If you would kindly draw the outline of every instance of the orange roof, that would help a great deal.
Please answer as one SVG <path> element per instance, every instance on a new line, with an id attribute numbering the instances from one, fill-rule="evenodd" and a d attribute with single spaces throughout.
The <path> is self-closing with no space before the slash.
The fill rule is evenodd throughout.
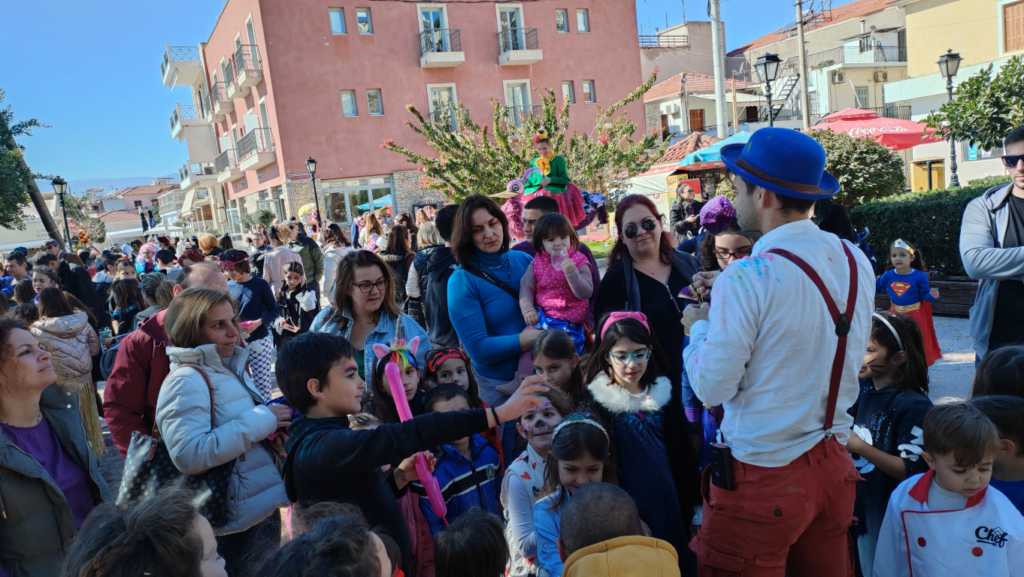
<path id="1" fill-rule="evenodd" d="M 688 94 L 705 94 L 714 93 L 714 78 L 709 75 L 694 73 L 683 73 L 672 77 L 652 87 L 644 97 L 644 102 L 649 102 L 680 94 L 681 88 L 681 80 L 685 75 Z M 735 79 L 737 89 L 755 87 L 756 84 Z M 726 78 L 726 91 L 731 90 L 733 79 Z"/>
<path id="2" fill-rule="evenodd" d="M 664 154 L 654 163 L 655 165 L 670 162 L 676 162 L 680 161 L 690 153 L 706 148 L 720 141 L 717 137 L 705 134 L 701 132 L 694 132 L 685 138 L 667 148 Z"/>
<path id="3" fill-rule="evenodd" d="M 834 6 L 831 10 L 831 18 L 826 12 L 825 19 L 812 22 L 804 26 L 804 33 L 842 22 L 863 17 L 887 9 L 892 0 L 859 0 L 839 6 Z M 727 56 L 741 56 L 748 51 L 757 49 L 787 39 L 788 35 L 783 33 L 781 28 L 727 53 Z"/>
<path id="4" fill-rule="evenodd" d="M 120 222 L 132 220 L 139 222 L 141 222 L 139 213 L 135 210 L 127 209 L 121 210 L 113 210 L 104 212 L 97 215 L 94 217 L 104 222 Z"/>

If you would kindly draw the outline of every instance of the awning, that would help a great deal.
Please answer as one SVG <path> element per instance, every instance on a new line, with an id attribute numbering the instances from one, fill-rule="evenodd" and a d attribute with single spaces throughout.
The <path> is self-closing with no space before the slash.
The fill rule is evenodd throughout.
<path id="1" fill-rule="evenodd" d="M 703 163 L 712 163 L 721 159 L 720 151 L 723 146 L 740 143 L 745 143 L 750 137 L 750 133 L 746 132 L 739 132 L 729 137 L 706 148 L 693 152 L 685 157 L 680 161 L 679 166 L 689 170 L 699 170 L 717 167 L 710 166 L 703 168 L 686 168 L 692 165 Z"/>
<path id="2" fill-rule="evenodd" d="M 195 193 L 195 189 L 191 189 L 187 191 L 182 207 L 179 213 L 184 214 L 192 211 L 192 206 L 194 201 Z"/>
<path id="3" fill-rule="evenodd" d="M 862 118 L 846 120 L 841 119 L 816 125 L 812 130 L 820 130 L 829 129 L 839 133 L 845 133 L 854 138 L 870 138 L 892 150 L 902 150 L 923 144 L 943 142 L 941 137 L 934 135 L 935 130 L 921 123 L 905 120 L 886 118 Z"/>
<path id="4" fill-rule="evenodd" d="M 658 175 L 664 175 L 666 176 L 681 168 L 675 163 L 661 166 L 656 166 L 643 173 L 635 176 L 640 177 L 646 177 Z"/>
<path id="5" fill-rule="evenodd" d="M 380 208 L 384 206 L 392 205 L 391 198 L 391 194 L 374 201 L 374 208 Z M 369 203 L 365 203 L 357 206 L 357 209 L 365 211 L 369 209 Z"/>

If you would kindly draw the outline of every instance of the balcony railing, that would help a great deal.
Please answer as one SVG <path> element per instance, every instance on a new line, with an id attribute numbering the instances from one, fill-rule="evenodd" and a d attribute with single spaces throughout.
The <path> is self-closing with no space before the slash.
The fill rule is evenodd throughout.
<path id="1" fill-rule="evenodd" d="M 640 48 L 684 48 L 689 47 L 688 39 L 688 35 L 640 35 L 639 40 Z"/>
<path id="2" fill-rule="evenodd" d="M 858 47 L 840 47 L 813 54 L 807 56 L 807 65 L 809 69 L 824 68 L 839 64 L 866 63 L 903 63 L 907 62 L 907 48 L 892 46 L 877 46 L 863 51 Z"/>
<path id="3" fill-rule="evenodd" d="M 183 182 L 197 176 L 214 176 L 217 172 L 214 163 L 188 163 L 179 168 L 179 181 Z"/>
<path id="4" fill-rule="evenodd" d="M 458 111 L 452 106 L 447 106 L 433 111 L 429 114 L 430 122 L 437 124 L 446 124 L 451 131 L 458 130 L 459 126 L 458 121 Z M 469 114 L 468 108 L 461 108 L 461 111 L 467 115 Z"/>
<path id="5" fill-rule="evenodd" d="M 524 120 L 528 117 L 539 117 L 542 111 L 543 107 L 542 105 L 525 105 L 523 106 L 510 106 L 507 113 L 508 119 L 511 123 L 518 127 L 522 126 Z"/>
<path id="6" fill-rule="evenodd" d="M 420 34 L 421 56 L 431 53 L 462 52 L 461 42 L 460 29 L 429 29 L 424 31 Z"/>
<path id="7" fill-rule="evenodd" d="M 238 169 L 237 160 L 234 149 L 228 149 L 217 156 L 214 163 L 215 169 L 218 174 L 226 171 L 230 169 Z"/>
<path id="8" fill-rule="evenodd" d="M 508 28 L 498 33 L 500 54 L 504 54 L 511 51 L 530 50 L 535 50 L 539 49 L 538 34 L 536 28 Z"/>
<path id="9" fill-rule="evenodd" d="M 165 76 L 171 61 L 199 61 L 199 52 L 197 47 L 193 46 L 169 46 L 163 57 L 161 65 L 161 77 Z"/>
<path id="10" fill-rule="evenodd" d="M 247 70 L 254 70 L 261 69 L 261 64 L 259 55 L 258 46 L 254 45 L 248 45 L 244 44 L 237 47 L 235 51 L 233 63 L 235 74 Z"/>
<path id="11" fill-rule="evenodd" d="M 877 112 L 879 117 L 904 120 L 911 120 L 911 105 L 888 105 L 881 107 L 861 108 L 864 110 L 868 110 Z"/>
<path id="12" fill-rule="evenodd" d="M 202 118 L 199 108 L 193 105 L 182 105 L 178 104 L 174 110 L 169 120 L 172 131 L 176 126 L 180 124 L 181 120 L 192 120 Z"/>
<path id="13" fill-rule="evenodd" d="M 199 94 L 200 106 L 200 115 L 205 118 L 212 113 L 212 108 L 211 104 L 210 95 L 208 92 L 203 92 Z"/>
<path id="14" fill-rule="evenodd" d="M 238 153 L 238 159 L 242 160 L 254 154 L 261 152 L 269 152 L 274 150 L 273 139 L 270 129 L 266 128 L 258 128 L 252 130 L 240 138 L 236 143 L 236 149 Z"/>
<path id="15" fill-rule="evenodd" d="M 228 101 L 227 92 L 227 83 L 221 81 L 213 84 L 210 91 L 212 100 L 215 102 L 221 101 L 219 102 Z"/>

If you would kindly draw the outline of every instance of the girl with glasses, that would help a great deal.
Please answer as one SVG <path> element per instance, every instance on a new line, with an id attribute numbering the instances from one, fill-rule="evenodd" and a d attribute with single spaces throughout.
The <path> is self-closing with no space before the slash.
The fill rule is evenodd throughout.
<path id="1" fill-rule="evenodd" d="M 728 199 L 722 195 L 714 198 L 700 211 L 701 225 L 705 232 L 699 250 L 699 257 L 703 271 L 720 271 L 728 267 L 732 262 L 749 256 L 753 248 L 754 241 L 743 234 L 736 220 L 736 213 Z"/>
<path id="2" fill-rule="evenodd" d="M 666 446 L 666 408 L 672 397 L 672 386 L 664 371 L 667 366 L 666 357 L 651 334 L 647 316 L 638 312 L 614 312 L 601 320 L 600 343 L 589 361 L 585 375 L 587 394 L 577 411 L 586 415 L 595 414 L 606 427 L 611 441 L 611 460 L 618 472 L 619 484 L 636 502 L 640 516 L 649 526 L 653 537 L 667 541 L 674 546 L 679 556 L 682 575 L 693 575 L 694 558 L 689 554 L 687 528 L 682 508 L 692 509 L 696 503 L 678 490 L 677 477 L 697 476 L 695 463 L 685 463 L 673 458 Z"/>

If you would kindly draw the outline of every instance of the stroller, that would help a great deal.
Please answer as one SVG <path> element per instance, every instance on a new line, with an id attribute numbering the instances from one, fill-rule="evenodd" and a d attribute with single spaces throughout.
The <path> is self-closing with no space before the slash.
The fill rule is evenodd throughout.
<path id="1" fill-rule="evenodd" d="M 865 226 L 862 233 L 854 229 L 856 237 L 856 244 L 867 257 L 872 264 L 873 271 L 877 276 L 878 272 L 879 261 L 876 254 L 866 241 L 870 236 L 870 230 Z"/>

